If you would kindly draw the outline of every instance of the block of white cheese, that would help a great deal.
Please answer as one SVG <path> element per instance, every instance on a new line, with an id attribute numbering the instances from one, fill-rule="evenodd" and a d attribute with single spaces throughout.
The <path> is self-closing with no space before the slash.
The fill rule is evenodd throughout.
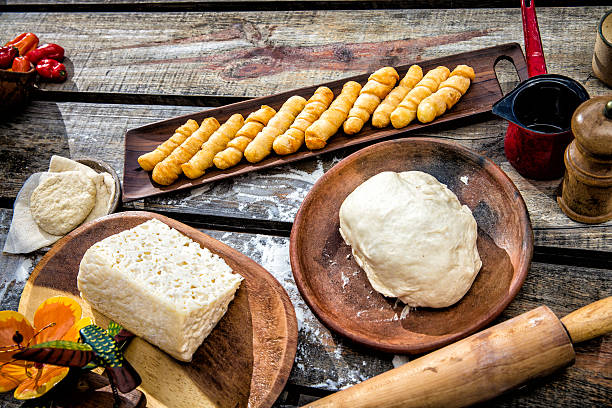
<path id="1" fill-rule="evenodd" d="M 234 273 L 224 260 L 192 240 L 158 220 L 152 219 L 133 228 L 108 237 L 90 247 L 81 260 L 77 283 L 82 297 L 97 310 L 138 336 L 143 338 L 179 360 L 190 361 L 194 353 L 225 313 L 243 277 Z"/>

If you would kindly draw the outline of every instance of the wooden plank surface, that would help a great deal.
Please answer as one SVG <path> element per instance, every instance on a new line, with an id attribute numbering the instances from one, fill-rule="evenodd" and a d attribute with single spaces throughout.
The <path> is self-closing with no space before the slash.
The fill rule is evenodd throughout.
<path id="1" fill-rule="evenodd" d="M 142 4 L 168 8 L 181 6 L 202 9 L 202 8 L 221 9 L 232 7 L 240 7 L 244 9 L 263 8 L 269 5 L 275 9 L 290 7 L 294 9 L 317 9 L 342 8 L 346 9 L 361 8 L 443 8 L 476 8 L 509 7 L 520 7 L 520 3 L 510 0 L 372 0 L 368 1 L 358 0 L 323 1 L 319 0 L 287 0 L 283 1 L 273 0 L 201 0 L 197 1 L 189 0 L 62 0 L 55 0 L 52 5 L 42 0 L 5 0 L 4 4 L 12 6 L 32 6 L 36 5 L 42 8 L 50 8 L 53 4 L 65 6 L 72 6 L 101 5 L 105 6 L 122 5 L 128 5 L 135 9 Z M 537 6 L 552 6 L 597 5 L 601 3 L 597 1 L 555 0 L 538 0 Z"/>
<path id="2" fill-rule="evenodd" d="M 508 41 L 522 42 L 520 12 L 509 9 L 475 9 L 471 10 L 401 10 L 240 13 L 157 13 L 138 14 L 110 13 L 7 13 L 0 15 L 0 23 L 16 32 L 35 30 L 43 40 L 51 39 L 66 46 L 74 75 L 67 83 L 46 85 L 47 89 L 62 90 L 68 95 L 94 92 L 103 99 L 106 92 L 128 94 L 257 96 L 363 72 L 386 63 L 399 63 L 449 54 Z M 29 174 L 45 169 L 51 154 L 93 155 L 109 162 L 119 171 L 122 167 L 123 134 L 127 129 L 186 113 L 198 111 L 202 108 L 163 106 L 133 106 L 57 103 L 35 103 L 23 114 L 0 125 L 0 173 L 3 177 L 2 199 L 9 204 Z M 284 223 L 281 227 L 287 229 L 308 190 L 321 174 L 353 149 L 288 166 L 264 171 L 162 198 L 151 199 L 133 204 L 133 208 L 194 213 L 200 216 L 263 220 Z M 597 226 L 586 226 L 572 222 L 559 211 L 553 197 L 559 181 L 537 182 L 526 180 L 514 172 L 503 156 L 504 121 L 485 115 L 473 123 L 436 127 L 413 134 L 454 139 L 490 157 L 506 171 L 522 192 L 530 212 L 538 245 L 610 251 L 610 223 Z M 597 21 L 605 7 L 583 8 L 538 8 L 538 14 L 549 71 L 567 74 L 577 79 L 595 96 L 611 92 L 590 73 L 591 39 Z M 513 78 L 509 74 L 500 78 L 507 90 Z"/>
<path id="3" fill-rule="evenodd" d="M 202 230 L 208 234 L 250 257 L 272 273 L 287 291 L 294 306 L 298 320 L 299 334 L 297 355 L 289 381 L 290 385 L 333 391 L 359 382 L 407 361 L 406 357 L 376 352 L 355 345 L 325 328 L 312 313 L 301 298 L 293 279 L 289 262 L 288 238 L 230 232 Z M 561 400 L 566 407 L 605 406 L 612 392 L 612 334 L 576 346 L 576 364 L 545 379 L 495 399 L 494 406 L 507 407 L 540 407 L 557 406 Z M 612 295 L 612 278 L 606 270 L 533 263 L 524 285 L 516 298 L 497 321 L 503 321 L 543 304 L 549 306 L 559 317 L 597 299 Z M 1 254 L 0 265 L 4 273 L 0 282 L 0 308 L 16 309 L 16 301 L 31 271 L 46 250 L 40 250 L 28 257 Z M 0 210 L 0 245 L 3 245 L 12 213 L 10 210 Z M 1 400 L 8 407 L 16 407 L 11 398 L 3 395 Z"/>
<path id="4" fill-rule="evenodd" d="M 51 154 L 57 154 L 74 157 L 83 156 L 96 157 L 112 165 L 120 175 L 123 168 L 123 134 L 127 129 L 163 119 L 201 110 L 195 107 L 119 105 L 67 103 L 35 102 L 21 115 L 14 120 L 0 124 L 0 158 L 0 173 L 3 177 L 1 198 L 9 201 L 14 198 L 28 176 L 34 172 L 46 170 Z M 304 198 L 316 180 L 341 159 L 358 148 L 350 148 L 290 165 L 251 173 L 234 179 L 220 181 L 188 191 L 129 203 L 127 208 L 166 212 L 196 214 L 200 217 L 217 217 L 280 222 L 287 231 Z M 438 137 L 457 141 L 463 145 L 489 157 L 505 171 L 520 190 L 528 208 L 538 246 L 612 251 L 612 222 L 590 226 L 572 221 L 562 213 L 555 201 L 555 192 L 561 180 L 539 181 L 528 180 L 517 174 L 505 158 L 503 151 L 505 124 L 502 120 L 485 115 L 472 123 L 463 123 L 458 127 L 451 125 L 436 126 L 409 135 Z"/>
<path id="5" fill-rule="evenodd" d="M 326 10 L 322 4 L 304 12 L 284 1 L 280 11 L 257 11 L 257 7 L 268 10 L 267 1 L 221 4 L 207 9 L 207 1 L 196 3 L 150 0 L 146 6 L 158 12 L 109 12 L 141 9 L 122 0 L 62 0 L 52 5 L 35 0 L 9 0 L 0 5 L 0 11 L 39 10 L 35 12 L 0 14 L 1 44 L 20 32 L 35 31 L 43 42 L 56 42 L 66 47 L 70 77 L 66 83 L 41 85 L 48 92 L 18 117 L 0 123 L 0 201 L 8 207 L 29 174 L 46 169 L 51 154 L 99 157 L 121 172 L 123 165 L 123 136 L 126 129 L 204 109 L 191 106 L 172 106 L 173 101 L 203 105 L 218 103 L 219 96 L 240 97 L 261 96 L 371 71 L 385 64 L 403 64 L 509 42 L 523 42 L 520 12 L 514 4 L 509 9 L 423 10 Z M 575 266 L 593 254 L 609 263 L 612 250 L 612 222 L 591 226 L 575 223 L 561 213 L 553 197 L 560 181 L 536 182 L 519 177 L 503 156 L 504 122 L 490 115 L 484 115 L 462 124 L 436 126 L 413 135 L 448 138 L 488 156 L 503 168 L 521 191 L 529 209 L 537 246 L 557 253 L 544 260 L 561 264 L 534 262 L 524 286 L 499 320 L 510 318 L 545 303 L 560 316 L 612 292 L 609 270 Z M 350 148 L 296 164 L 259 172 L 179 194 L 134 202 L 129 208 L 165 212 L 206 225 L 228 225 L 231 229 L 278 230 L 286 235 L 302 200 L 319 177 L 341 159 L 356 150 Z M 323 327 L 301 300 L 290 272 L 287 237 L 216 231 L 204 231 L 256 260 L 272 273 L 287 290 L 296 309 L 300 328 L 298 352 L 289 385 L 327 392 L 348 386 L 385 371 L 404 360 L 400 357 L 372 352 L 349 343 Z M 607 406 L 612 394 L 612 335 L 577 346 L 576 365 L 493 401 L 491 405 L 504 407 Z M 537 1 L 541 34 L 549 72 L 568 75 L 580 81 L 592 96 L 612 93 L 592 75 L 590 67 L 596 24 L 610 5 L 596 7 L 546 8 L 541 5 L 569 3 Z M 15 310 L 24 283 L 45 249 L 25 256 L 0 255 L 0 306 Z M 0 209 L 0 246 L 4 242 L 12 210 Z M 500 77 L 504 91 L 512 88 L 513 76 L 507 68 Z M 583 254 L 564 267 L 559 253 Z M 346 1 L 347 8 L 364 8 L 367 2 Z M 478 6 L 502 6 L 502 0 L 486 0 Z M 4 407 L 20 406 L 3 395 L 0 404 Z M 425 0 L 426 7 L 434 7 L 446 0 Z M 249 4 L 244 12 L 236 12 L 235 5 Z M 105 100 L 114 103 L 143 103 L 139 105 L 104 104 Z M 462 4 L 455 0 L 448 8 Z M 88 104 L 69 101 L 96 101 Z"/>
<path id="6" fill-rule="evenodd" d="M 5 13 L 0 16 L 0 25 L 11 28 L 0 33 L 0 43 L 21 32 L 35 31 L 44 42 L 57 42 L 66 48 L 69 79 L 63 84 L 45 84 L 44 89 L 78 92 L 180 95 L 207 95 L 262 96 L 372 71 L 384 65 L 400 65 L 509 42 L 523 43 L 520 9 L 433 9 L 330 11 L 227 12 L 89 13 Z M 552 8 L 540 7 L 538 17 L 549 72 L 565 74 L 585 83 L 589 92 L 605 90 L 598 80 L 591 78 L 591 60 L 597 24 L 607 7 Z"/>

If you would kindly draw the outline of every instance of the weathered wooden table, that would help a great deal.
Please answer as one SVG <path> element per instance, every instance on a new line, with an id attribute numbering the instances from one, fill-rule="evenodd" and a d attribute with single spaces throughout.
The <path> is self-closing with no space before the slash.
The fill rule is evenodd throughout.
<path id="1" fill-rule="evenodd" d="M 46 170 L 51 155 L 98 157 L 122 173 L 124 132 L 133 127 L 223 104 L 368 72 L 384 65 L 398 65 L 509 42 L 523 43 L 520 10 L 514 2 L 489 1 L 489 9 L 474 1 L 330 2 L 159 2 L 155 0 L 62 0 L 49 5 L 32 0 L 8 0 L 0 3 L 0 43 L 22 32 L 35 31 L 43 41 L 59 43 L 66 48 L 69 79 L 63 84 L 42 84 L 31 105 L 22 113 L 0 124 L 0 246 L 4 241 L 12 215 L 12 204 L 23 182 L 32 173 Z M 299 323 L 299 342 L 294 368 L 277 406 L 294 406 L 359 382 L 402 363 L 406 358 L 377 352 L 354 345 L 326 329 L 308 309 L 295 287 L 289 262 L 288 237 L 296 211 L 315 181 L 338 161 L 358 149 L 352 148 L 301 162 L 209 184 L 192 190 L 128 203 L 121 210 L 145 210 L 159 212 L 199 228 L 254 259 L 272 273 L 286 289 L 294 305 Z M 506 124 L 488 113 L 460 123 L 441 125 L 405 135 L 438 137 L 451 140 L 482 153 L 499 165 L 519 188 L 527 204 L 535 234 L 535 252 L 531 268 L 520 293 L 497 321 L 503 321 L 544 303 L 561 316 L 581 306 L 612 294 L 612 222 L 589 226 L 570 221 L 557 206 L 554 195 L 560 181 L 538 182 L 520 177 L 504 158 L 503 143 Z M 496 399 L 486 406 L 579 407 L 612 405 L 612 334 L 578 345 L 575 365 Z M 606 6 L 546 7 L 542 5 L 572 4 L 567 1 L 540 3 L 537 12 L 549 72 L 567 75 L 581 82 L 592 96 L 612 93 L 590 71 L 597 22 L 606 10 Z M 24 283 L 46 249 L 22 256 L 0 255 L 0 307 L 16 310 Z M 498 74 L 505 91 L 513 87 L 514 76 L 501 62 Z M 18 407 L 19 403 L 4 394 L 1 406 Z"/>

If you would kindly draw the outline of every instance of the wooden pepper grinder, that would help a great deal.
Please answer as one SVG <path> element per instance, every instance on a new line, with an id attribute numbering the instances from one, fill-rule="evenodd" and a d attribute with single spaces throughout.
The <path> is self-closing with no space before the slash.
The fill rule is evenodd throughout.
<path id="1" fill-rule="evenodd" d="M 562 185 L 562 195 L 557 197 L 558 204 L 566 215 L 576 221 L 591 224 L 600 223 L 612 219 L 612 95 L 595 97 L 583 103 L 577 108 L 572 117 L 571 126 L 575 138 L 567 148 L 564 157 L 566 169 Z"/>

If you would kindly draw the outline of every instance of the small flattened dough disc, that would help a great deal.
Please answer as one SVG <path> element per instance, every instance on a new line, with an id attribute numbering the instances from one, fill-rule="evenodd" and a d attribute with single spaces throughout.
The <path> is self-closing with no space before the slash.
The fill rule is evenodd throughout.
<path id="1" fill-rule="evenodd" d="M 96 198 L 96 187 L 91 178 L 79 172 L 62 172 L 53 174 L 42 181 L 32 193 L 30 200 L 30 210 L 33 217 L 40 228 L 53 235 L 65 235 L 83 222 L 94 206 Z"/>

